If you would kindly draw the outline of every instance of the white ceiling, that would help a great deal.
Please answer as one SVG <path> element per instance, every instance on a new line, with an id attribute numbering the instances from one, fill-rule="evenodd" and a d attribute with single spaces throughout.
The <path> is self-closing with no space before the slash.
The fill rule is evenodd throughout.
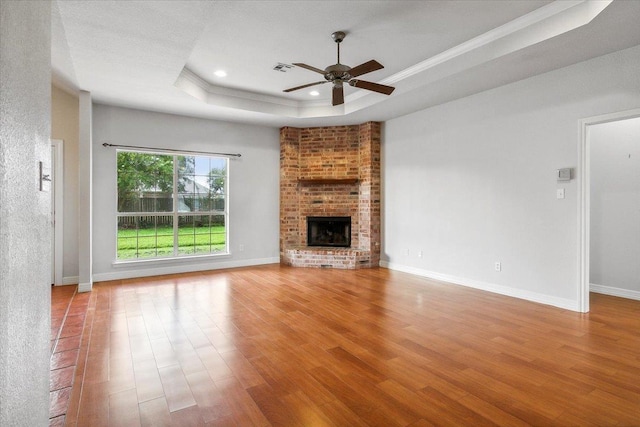
<path id="1" fill-rule="evenodd" d="M 54 2 L 52 21 L 52 65 L 54 82 L 62 87 L 90 91 L 95 102 L 200 117 L 281 126 L 316 126 L 385 120 L 625 48 L 640 44 L 640 1 L 501 0 L 495 1 L 177 1 L 60 1 Z M 275 64 L 302 62 L 322 69 L 336 62 L 336 46 L 329 35 L 338 29 L 348 34 L 341 46 L 341 62 L 353 67 L 374 58 L 386 67 L 359 78 L 397 87 L 390 97 L 346 86 L 344 106 L 331 107 L 329 84 L 285 94 L 282 89 L 322 80 L 322 75 L 296 67 L 285 72 L 273 71 Z M 220 79 L 212 73 L 222 68 L 228 76 Z M 321 93 L 317 98 L 308 94 L 313 88 Z"/>

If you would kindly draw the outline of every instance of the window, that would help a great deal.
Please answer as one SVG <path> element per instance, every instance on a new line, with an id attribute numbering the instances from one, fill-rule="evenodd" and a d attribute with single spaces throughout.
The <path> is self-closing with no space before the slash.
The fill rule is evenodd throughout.
<path id="1" fill-rule="evenodd" d="M 218 157 L 177 155 L 158 153 L 118 150 L 117 155 L 118 210 L 117 215 L 117 260 L 147 259 L 228 253 L 227 177 L 228 159 Z"/>

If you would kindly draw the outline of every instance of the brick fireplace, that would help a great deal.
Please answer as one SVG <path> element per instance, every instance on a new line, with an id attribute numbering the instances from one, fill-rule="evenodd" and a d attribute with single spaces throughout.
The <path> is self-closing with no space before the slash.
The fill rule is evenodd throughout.
<path id="1" fill-rule="evenodd" d="M 298 267 L 365 268 L 378 266 L 380 255 L 380 122 L 368 122 L 359 125 L 309 128 L 284 127 L 280 131 L 281 158 L 280 163 L 280 255 L 281 263 Z M 307 217 L 351 217 L 351 247 L 307 246 Z"/>

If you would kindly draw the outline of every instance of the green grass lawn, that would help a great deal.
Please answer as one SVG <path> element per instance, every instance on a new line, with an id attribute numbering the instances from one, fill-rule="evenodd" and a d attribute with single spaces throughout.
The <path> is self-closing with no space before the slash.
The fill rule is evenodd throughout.
<path id="1" fill-rule="evenodd" d="M 125 229 L 118 230 L 117 246 L 117 259 L 125 259 L 168 256 L 173 256 L 173 227 L 159 227 L 157 228 Z M 211 227 L 180 227 L 178 238 L 178 255 L 195 254 L 203 254 L 225 250 L 226 231 L 224 226 L 213 226 Z"/>

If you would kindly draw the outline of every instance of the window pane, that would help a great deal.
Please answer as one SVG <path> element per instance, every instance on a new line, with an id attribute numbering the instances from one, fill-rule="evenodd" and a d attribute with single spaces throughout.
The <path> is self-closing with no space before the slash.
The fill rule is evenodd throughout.
<path id="1" fill-rule="evenodd" d="M 194 216 L 179 216 L 178 233 L 178 254 L 181 255 L 193 254 L 194 250 Z"/>
<path id="2" fill-rule="evenodd" d="M 178 197 L 178 211 L 181 212 L 192 212 L 192 208 L 194 204 L 193 195 L 191 194 L 180 194 Z"/>
<path id="3" fill-rule="evenodd" d="M 117 257 L 120 259 L 128 259 L 137 257 L 136 253 L 137 243 L 137 237 L 119 237 L 117 242 L 118 248 Z"/>
<path id="4" fill-rule="evenodd" d="M 184 175 L 190 175 L 194 173 L 195 169 L 195 156 L 176 156 L 177 162 L 178 176 L 180 177 Z"/>
<path id="5" fill-rule="evenodd" d="M 137 218 L 135 217 L 128 216 L 118 218 L 117 252 L 117 259 L 129 259 L 137 257 Z"/>
<path id="6" fill-rule="evenodd" d="M 193 212 L 206 212 L 210 211 L 211 201 L 207 193 L 199 194 L 194 197 L 193 206 Z"/>
<path id="7" fill-rule="evenodd" d="M 149 257 L 156 257 L 156 242 L 155 235 L 151 236 L 150 237 L 147 229 L 143 236 L 142 232 L 138 238 L 138 257 L 142 258 Z"/>
<path id="8" fill-rule="evenodd" d="M 211 204 L 211 211 L 217 211 L 224 212 L 226 207 L 225 202 L 225 196 L 223 195 L 217 195 L 212 197 Z"/>
<path id="9" fill-rule="evenodd" d="M 174 252 L 173 220 L 172 216 L 163 215 L 156 217 L 156 222 L 157 256 L 173 256 Z"/>
<path id="10" fill-rule="evenodd" d="M 192 217 L 193 218 L 194 234 L 209 234 L 209 229 L 210 219 L 208 215 L 197 215 Z"/>
<path id="11" fill-rule="evenodd" d="M 118 151 L 117 155 L 118 185 L 118 212 L 147 212 L 166 211 L 165 207 L 167 198 L 171 199 L 173 188 L 173 156 L 155 154 Z"/>
<path id="12" fill-rule="evenodd" d="M 141 212 L 141 198 L 139 194 L 131 192 L 132 193 L 119 194 L 118 199 L 118 212 Z"/>
<path id="13" fill-rule="evenodd" d="M 144 197 L 141 201 L 141 207 L 140 212 L 153 212 L 172 211 L 172 202 L 171 195 L 166 193 L 156 193 L 146 192 Z"/>
<path id="14" fill-rule="evenodd" d="M 154 175 L 154 182 L 149 195 L 153 200 L 153 210 L 149 210 L 148 212 L 171 212 L 173 209 L 172 197 L 173 187 L 173 156 L 157 156 L 155 164 L 156 168 Z"/>
<path id="15" fill-rule="evenodd" d="M 225 194 L 226 171 L 224 169 L 218 170 L 220 169 L 212 169 L 208 177 L 208 183 L 210 190 L 211 194 Z"/>
<path id="16" fill-rule="evenodd" d="M 212 210 L 212 201 L 208 194 L 204 193 L 205 194 L 183 194 L 179 195 L 179 212 L 208 212 Z"/>
<path id="17" fill-rule="evenodd" d="M 170 256 L 226 252 L 226 187 L 227 159 L 204 156 L 180 156 L 118 151 L 118 212 L 132 212 L 142 214 L 118 217 L 117 259 L 153 258 Z M 177 216 L 177 225 L 173 221 L 175 213 L 183 213 Z M 173 188 L 174 174 L 177 183 L 177 188 Z M 178 240 L 174 241 L 174 233 L 178 234 Z"/>
<path id="18" fill-rule="evenodd" d="M 211 236 L 212 252 L 222 252 L 226 251 L 226 236 L 225 215 L 213 215 L 211 218 Z"/>
<path id="19" fill-rule="evenodd" d="M 195 157 L 194 170 L 195 174 L 207 174 L 210 168 L 210 159 L 209 157 L 205 157 L 199 156 L 200 157 Z"/>
<path id="20" fill-rule="evenodd" d="M 178 234 L 180 235 L 189 234 L 193 235 L 193 221 L 194 217 L 192 216 L 180 215 L 178 218 Z"/>
<path id="21" fill-rule="evenodd" d="M 211 222 L 212 226 L 220 227 L 218 229 L 224 230 L 225 226 L 225 216 L 223 215 L 212 215 L 211 218 Z"/>
<path id="22" fill-rule="evenodd" d="M 189 235 L 179 235 L 178 240 L 178 254 L 183 255 L 194 254 L 195 239 L 193 234 Z"/>
<path id="23" fill-rule="evenodd" d="M 209 234 L 200 234 L 202 235 L 197 235 L 196 244 L 194 251 L 196 253 L 210 253 L 211 251 L 211 243 L 210 239 L 211 239 Z"/>

